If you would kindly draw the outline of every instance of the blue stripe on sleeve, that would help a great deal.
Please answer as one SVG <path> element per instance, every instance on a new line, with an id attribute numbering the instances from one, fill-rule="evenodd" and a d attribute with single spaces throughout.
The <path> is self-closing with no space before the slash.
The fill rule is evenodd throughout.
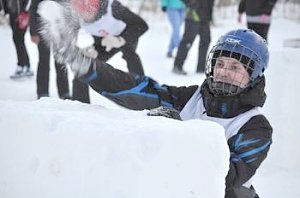
<path id="1" fill-rule="evenodd" d="M 145 92 L 141 92 L 148 84 L 149 83 L 149 79 L 147 78 L 146 77 L 144 81 L 143 81 L 135 87 L 132 88 L 128 90 L 118 91 L 120 92 L 115 93 L 101 92 L 102 95 L 107 96 L 119 96 L 129 94 L 133 94 L 138 96 L 151 98 L 154 99 L 159 99 L 159 96 L 156 94 L 147 93 Z M 174 106 L 170 103 L 165 101 L 161 101 L 161 105 L 170 107 Z M 163 89 L 162 86 L 161 89 Z"/>
<path id="2" fill-rule="evenodd" d="M 266 149 L 271 143 L 271 141 L 268 141 L 268 142 L 260 147 L 256 148 L 246 152 L 242 153 L 239 155 L 238 154 L 239 158 L 243 158 L 248 157 L 252 155 L 254 155 Z"/>
<path id="3" fill-rule="evenodd" d="M 235 148 L 233 149 L 237 150 L 242 149 L 240 148 L 246 147 L 252 144 L 259 142 L 261 140 L 253 138 L 248 140 L 242 141 L 243 135 L 244 134 L 239 134 L 236 141 L 235 142 Z"/>
<path id="4" fill-rule="evenodd" d="M 263 145 L 259 147 L 246 152 L 242 153 L 238 155 L 232 154 L 234 155 L 232 155 L 230 160 L 233 162 L 237 162 L 241 160 L 243 158 L 249 157 L 258 153 L 266 149 L 271 143 L 270 139 L 268 142 Z M 252 158 L 246 161 L 246 163 L 250 163 L 256 160 L 257 158 L 255 157 L 253 158 Z"/>

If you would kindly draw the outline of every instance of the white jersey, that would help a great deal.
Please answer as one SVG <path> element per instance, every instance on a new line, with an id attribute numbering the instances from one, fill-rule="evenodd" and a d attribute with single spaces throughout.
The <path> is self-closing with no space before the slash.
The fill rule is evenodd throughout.
<path id="1" fill-rule="evenodd" d="M 262 114 L 257 107 L 250 110 L 235 117 L 226 119 L 207 116 L 205 107 L 204 106 L 202 96 L 200 92 L 200 86 L 186 104 L 180 113 L 181 120 L 198 119 L 207 120 L 215 122 L 221 125 L 225 130 L 225 135 L 227 140 L 229 140 L 232 136 L 236 135 L 241 127 L 254 116 Z M 252 182 L 252 178 L 242 185 L 249 188 L 250 187 Z"/>

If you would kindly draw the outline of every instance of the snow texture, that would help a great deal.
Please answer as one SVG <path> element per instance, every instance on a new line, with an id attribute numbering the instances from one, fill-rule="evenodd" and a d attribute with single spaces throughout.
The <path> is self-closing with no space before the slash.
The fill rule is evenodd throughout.
<path id="1" fill-rule="evenodd" d="M 148 117 L 145 111 L 112 110 L 93 105 L 80 104 L 79 102 L 63 101 L 55 99 L 43 99 L 35 102 L 0 102 L 1 112 L 5 117 L 1 116 L 0 127 L 5 130 L 0 131 L 0 159 L 0 197 L 22 197 L 26 198 L 55 197 L 88 197 L 135 198 L 170 197 L 178 198 L 187 197 L 198 197 L 204 194 L 208 197 L 212 198 L 224 196 L 224 179 L 227 173 L 229 153 L 222 128 L 211 122 L 199 121 L 182 122 L 160 117 Z M 16 125 L 11 121 L 22 120 L 22 124 Z M 205 135 L 209 131 L 213 132 L 210 136 Z"/>

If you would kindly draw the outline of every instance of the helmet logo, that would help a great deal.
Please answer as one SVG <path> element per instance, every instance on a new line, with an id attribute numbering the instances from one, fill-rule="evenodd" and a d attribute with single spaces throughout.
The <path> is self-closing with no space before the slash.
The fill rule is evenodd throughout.
<path id="1" fill-rule="evenodd" d="M 239 40 L 231 38 L 226 38 L 226 40 L 225 41 L 229 43 L 238 44 L 240 44 L 241 40 Z"/>

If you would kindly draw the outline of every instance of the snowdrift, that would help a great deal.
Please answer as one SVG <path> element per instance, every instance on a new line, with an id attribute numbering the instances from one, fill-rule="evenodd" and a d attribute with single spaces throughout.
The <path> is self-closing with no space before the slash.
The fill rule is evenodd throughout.
<path id="1" fill-rule="evenodd" d="M 168 198 L 198 197 L 215 198 L 224 196 L 225 179 L 228 169 L 229 152 L 227 147 L 223 129 L 212 122 L 196 120 L 183 122 L 160 117 L 150 117 L 146 115 L 146 111 L 113 110 L 94 105 L 87 105 L 71 101 L 63 101 L 55 99 L 44 99 L 33 102 L 0 102 L 0 197 L 45 198 L 49 197 L 62 198 L 70 197 L 77 198 L 89 197 L 126 198 L 151 198 L 155 197 Z"/>

